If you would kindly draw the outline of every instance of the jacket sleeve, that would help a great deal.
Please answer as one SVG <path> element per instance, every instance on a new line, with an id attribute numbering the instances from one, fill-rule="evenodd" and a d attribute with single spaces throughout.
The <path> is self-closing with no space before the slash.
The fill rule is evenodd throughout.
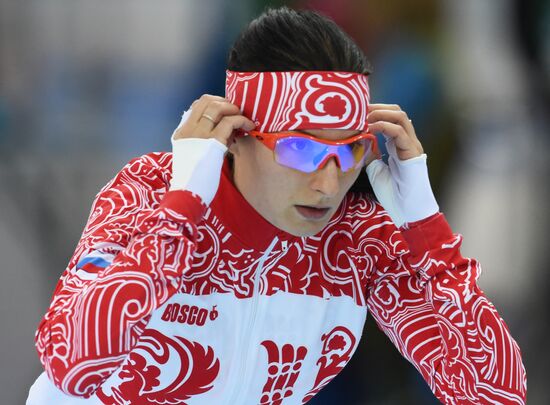
<path id="1" fill-rule="evenodd" d="M 180 288 L 182 275 L 191 265 L 197 234 L 196 225 L 207 208 L 199 197 L 188 191 L 178 190 L 166 192 L 168 183 L 154 156 L 148 155 L 130 162 L 96 197 L 86 227 L 73 255 L 55 290 L 51 304 L 36 332 L 35 340 L 40 359 L 49 377 L 59 389 L 71 395 L 90 397 L 102 382 L 120 365 L 143 331 L 153 310 L 160 306 Z"/>
<path id="2" fill-rule="evenodd" d="M 408 229 L 397 230 L 392 224 L 380 227 L 382 245 L 369 252 L 376 259 L 376 270 L 369 283 L 367 291 L 368 308 L 379 326 L 403 355 L 418 369 L 438 399 L 446 404 L 524 404 L 526 396 L 526 376 L 518 345 L 511 336 L 505 323 L 476 283 L 480 273 L 480 267 L 476 260 L 462 257 L 459 249 L 463 237 L 453 234 L 443 215 L 439 213 L 428 218 L 409 225 Z"/>

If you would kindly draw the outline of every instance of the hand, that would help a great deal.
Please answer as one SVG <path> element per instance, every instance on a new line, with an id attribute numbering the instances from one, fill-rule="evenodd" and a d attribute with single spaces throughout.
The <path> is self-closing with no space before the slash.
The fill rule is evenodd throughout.
<path id="1" fill-rule="evenodd" d="M 215 138 L 224 145 L 228 147 L 231 143 L 234 130 L 239 129 L 246 131 L 252 130 L 255 126 L 253 122 L 242 115 L 238 107 L 222 97 L 205 94 L 193 102 L 189 116 L 180 123 L 173 135 L 174 140 L 185 138 Z"/>
<path id="2" fill-rule="evenodd" d="M 191 105 L 190 109 L 185 111 L 178 126 L 172 134 L 172 177 L 169 190 L 187 190 L 199 196 L 206 205 L 210 204 L 214 197 L 218 188 L 225 153 L 232 142 L 232 138 L 235 130 L 240 129 L 247 131 L 254 129 L 255 125 L 252 121 L 242 115 L 238 107 L 224 98 L 210 95 L 203 95 Z"/>
<path id="3" fill-rule="evenodd" d="M 398 105 L 378 104 L 371 104 L 368 117 L 370 133 L 382 132 L 387 139 L 386 144 L 389 156 L 387 165 L 380 159 L 376 159 L 369 163 L 366 169 L 371 185 L 378 200 L 398 227 L 406 223 L 418 221 L 439 212 L 439 208 L 432 191 L 428 175 L 426 159 L 422 146 L 417 137 L 411 121 Z"/>
<path id="4" fill-rule="evenodd" d="M 424 153 L 420 141 L 417 139 L 414 127 L 411 121 L 399 105 L 389 104 L 370 104 L 367 119 L 369 123 L 368 128 L 370 133 L 381 133 L 394 142 L 397 156 L 401 161 L 417 157 Z"/>

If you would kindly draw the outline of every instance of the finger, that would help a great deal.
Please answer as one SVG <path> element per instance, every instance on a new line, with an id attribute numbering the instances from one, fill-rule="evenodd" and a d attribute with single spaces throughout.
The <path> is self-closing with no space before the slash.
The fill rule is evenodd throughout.
<path id="1" fill-rule="evenodd" d="M 211 117 L 207 114 L 203 113 L 199 119 L 198 123 L 197 123 L 195 128 L 202 133 L 210 133 L 214 128 L 217 124 L 217 122 Z"/>
<path id="2" fill-rule="evenodd" d="M 401 125 L 407 132 L 410 136 L 416 137 L 415 131 L 412 122 L 407 115 L 405 111 L 401 110 L 395 110 L 382 109 L 369 112 L 367 119 L 369 124 L 378 121 L 387 121 L 392 123 Z"/>
<path id="3" fill-rule="evenodd" d="M 229 101 L 222 97 L 207 94 L 206 93 L 192 103 L 190 109 L 186 111 L 179 124 L 173 134 L 173 139 L 185 138 L 191 136 L 201 138 L 207 138 L 215 124 L 213 123 L 203 123 L 199 125 L 202 117 L 202 113 L 209 104 L 210 103 L 225 103 L 230 104 Z M 204 118 L 202 121 L 206 121 Z"/>
<path id="4" fill-rule="evenodd" d="M 401 137 L 402 138 L 409 138 L 405 130 L 401 125 L 386 121 L 377 121 L 369 124 L 369 132 L 376 133 L 381 133 L 388 137 L 393 138 Z"/>
<path id="5" fill-rule="evenodd" d="M 211 101 L 207 106 L 200 117 L 208 116 L 207 117 L 212 119 L 216 124 L 225 116 L 237 115 L 241 113 L 239 107 L 227 101 Z"/>
<path id="6" fill-rule="evenodd" d="M 236 115 L 240 114 L 240 110 L 237 106 L 226 101 L 213 100 L 209 102 L 201 115 L 197 124 L 197 129 L 202 132 L 208 132 L 212 131 L 221 120 L 225 116 L 229 116 Z"/>
<path id="7" fill-rule="evenodd" d="M 368 109 L 369 113 L 370 111 L 381 110 L 391 110 L 398 111 L 402 110 L 400 106 L 396 104 L 395 104 L 374 103 L 368 105 Z"/>
<path id="8" fill-rule="evenodd" d="M 193 106 L 191 115 L 189 118 L 189 123 L 198 123 L 207 106 L 212 102 L 216 101 L 217 102 L 229 102 L 228 100 L 222 97 L 206 94 L 204 94 L 197 100 L 192 104 Z"/>
<path id="9" fill-rule="evenodd" d="M 255 128 L 255 123 L 242 115 L 233 115 L 231 116 L 224 116 L 218 124 L 212 131 L 212 135 L 221 142 L 227 145 L 230 138 L 234 130 L 238 129 L 242 129 L 245 131 L 249 131 Z"/>
<path id="10" fill-rule="evenodd" d="M 380 132 L 392 140 L 396 148 L 397 156 L 400 160 L 405 160 L 419 156 L 424 153 L 423 148 L 419 140 L 411 137 L 407 135 L 405 129 L 400 125 L 384 121 L 378 121 L 368 126 L 371 132 Z"/>
<path id="11" fill-rule="evenodd" d="M 409 137 L 406 131 L 401 125 L 386 121 L 378 121 L 373 123 L 369 124 L 369 131 L 375 133 L 379 132 L 388 137 L 394 139 L 397 148 L 402 149 L 411 149 L 414 145 L 413 139 Z"/>

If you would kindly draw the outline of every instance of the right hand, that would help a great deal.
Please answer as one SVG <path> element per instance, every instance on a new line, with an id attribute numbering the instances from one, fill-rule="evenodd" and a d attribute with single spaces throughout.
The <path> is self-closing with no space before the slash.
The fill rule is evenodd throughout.
<path id="1" fill-rule="evenodd" d="M 191 104 L 191 113 L 188 118 L 178 126 L 173 136 L 174 140 L 185 138 L 214 138 L 227 147 L 231 145 L 233 134 L 236 129 L 241 129 L 245 131 L 249 131 L 255 128 L 255 123 L 242 115 L 239 107 L 231 103 L 226 99 L 222 97 L 205 94 Z"/>

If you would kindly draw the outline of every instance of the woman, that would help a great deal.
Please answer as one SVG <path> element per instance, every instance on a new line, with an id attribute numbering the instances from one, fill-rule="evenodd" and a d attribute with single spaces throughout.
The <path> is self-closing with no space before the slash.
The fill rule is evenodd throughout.
<path id="1" fill-rule="evenodd" d="M 37 348 L 45 370 L 31 389 L 28 403 L 188 404 L 298 404 L 307 402 L 341 371 L 357 347 L 368 311 L 404 356 L 415 365 L 437 397 L 444 403 L 525 403 L 525 374 L 518 348 L 501 318 L 476 284 L 480 270 L 477 261 L 460 256 L 461 237 L 453 233 L 439 209 L 429 185 L 425 155 L 409 118 L 397 105 L 369 104 L 368 65 L 360 49 L 332 22 L 312 12 L 283 9 L 268 11 L 250 23 L 235 43 L 229 55 L 225 98 L 206 95 L 195 101 L 172 136 L 173 153 L 152 153 L 132 160 L 99 193 L 78 246 L 55 291 L 52 303 L 36 333 Z M 375 132 L 382 132 L 388 140 L 389 167 L 376 158 Z M 353 191 L 367 182 L 359 177 L 364 167 L 380 203 L 368 194 Z"/>

